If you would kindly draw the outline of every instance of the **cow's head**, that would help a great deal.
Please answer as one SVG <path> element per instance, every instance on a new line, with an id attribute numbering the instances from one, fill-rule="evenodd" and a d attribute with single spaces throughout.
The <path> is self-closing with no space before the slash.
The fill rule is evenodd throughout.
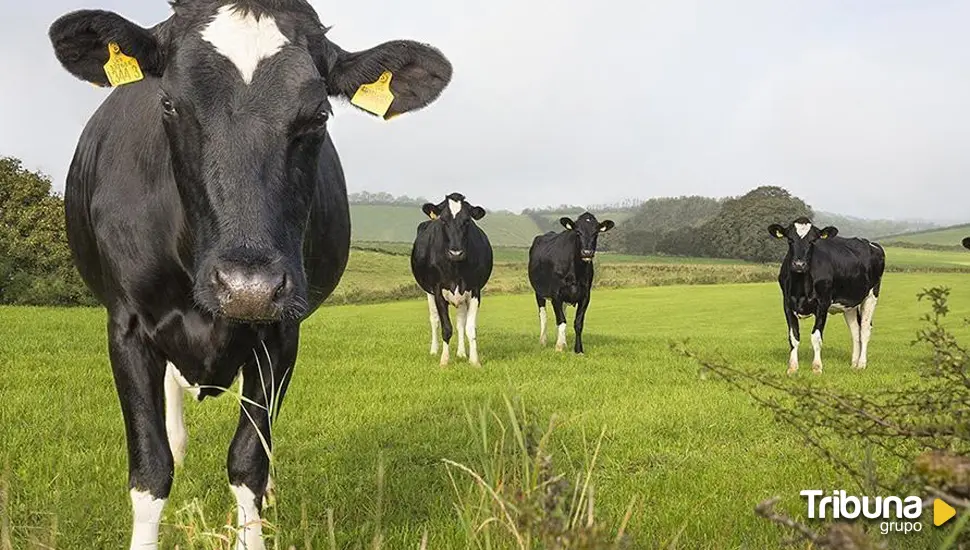
<path id="1" fill-rule="evenodd" d="M 461 193 L 453 193 L 446 196 L 445 201 L 436 205 L 428 202 L 422 206 L 422 211 L 431 219 L 442 225 L 445 237 L 448 259 L 455 262 L 464 260 L 467 256 L 467 238 L 468 228 L 472 221 L 482 219 L 486 213 L 484 209 L 478 206 L 474 206 L 467 202 Z"/>
<path id="2" fill-rule="evenodd" d="M 967 237 L 962 240 L 962 245 L 966 248 L 970 249 L 970 237 Z"/>
<path id="3" fill-rule="evenodd" d="M 818 241 L 835 237 L 838 233 L 838 229 L 832 226 L 819 229 L 807 218 L 801 217 L 792 222 L 787 228 L 777 224 L 772 224 L 767 228 L 770 235 L 779 239 L 787 239 L 789 246 L 788 259 L 791 263 L 791 270 L 796 273 L 803 273 L 808 272 L 815 245 Z"/>
<path id="4" fill-rule="evenodd" d="M 385 119 L 424 107 L 436 99 L 452 77 L 451 63 L 436 49 L 413 41 L 392 41 L 360 52 L 347 52 L 331 42 L 312 7 L 304 0 L 174 0 L 172 17 L 151 29 L 143 28 L 112 12 L 87 10 L 70 13 L 54 22 L 49 31 L 57 58 L 71 74 L 100 86 L 109 85 L 104 66 L 109 58 L 109 45 L 116 44 L 121 53 L 136 59 L 146 79 L 129 85 L 136 97 L 132 112 L 118 114 L 158 128 L 168 146 L 158 155 L 169 155 L 193 248 L 190 255 L 194 272 L 196 301 L 216 314 L 239 321 L 267 321 L 301 317 L 306 311 L 307 284 L 302 262 L 302 246 L 317 180 L 339 174 L 339 166 L 321 166 L 321 162 L 336 162 L 336 155 L 320 154 L 323 147 L 330 147 L 326 124 L 332 113 L 330 98 L 351 99 L 364 84 L 388 85 L 394 99 L 369 110 Z"/>
<path id="5" fill-rule="evenodd" d="M 559 222 L 568 230 L 574 233 L 577 237 L 579 258 L 584 261 L 589 262 L 594 258 L 597 246 L 597 242 L 599 234 L 611 230 L 616 224 L 611 220 L 606 220 L 602 222 L 598 222 L 595 216 L 589 212 L 585 212 L 576 219 L 575 221 L 567 217 L 562 217 Z"/>

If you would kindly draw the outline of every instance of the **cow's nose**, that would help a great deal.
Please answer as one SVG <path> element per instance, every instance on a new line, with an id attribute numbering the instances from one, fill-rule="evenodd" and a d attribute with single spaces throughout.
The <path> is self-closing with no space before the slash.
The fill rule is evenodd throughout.
<path id="1" fill-rule="evenodd" d="M 793 260 L 792 265 L 793 269 L 797 271 L 802 271 L 806 270 L 808 266 L 807 261 L 801 260 Z"/>
<path id="2" fill-rule="evenodd" d="M 581 256 L 585 259 L 590 259 L 594 257 L 595 253 L 595 251 L 590 249 L 584 249 L 582 250 L 581 251 Z"/>
<path id="3" fill-rule="evenodd" d="M 449 258 L 456 261 L 459 260 L 463 260 L 465 256 L 465 251 L 463 250 L 449 249 L 448 252 Z"/>
<path id="4" fill-rule="evenodd" d="M 281 304 L 293 288 L 288 278 L 283 270 L 263 269 L 256 270 L 230 265 L 221 265 L 214 270 L 213 281 L 217 290 L 216 294 L 222 315 L 236 320 L 255 321 L 266 321 L 279 319 L 282 311 Z"/>

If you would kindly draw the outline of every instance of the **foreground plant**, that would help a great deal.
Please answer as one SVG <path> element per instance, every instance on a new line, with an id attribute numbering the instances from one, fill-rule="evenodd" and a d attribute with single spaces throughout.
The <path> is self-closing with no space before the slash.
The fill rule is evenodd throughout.
<path id="1" fill-rule="evenodd" d="M 635 498 L 631 503 L 615 532 L 596 517 L 593 475 L 599 456 L 605 429 L 600 434 L 591 450 L 586 446 L 585 467 L 571 479 L 556 469 L 550 449 L 550 439 L 557 419 L 553 415 L 544 431 L 528 414 L 520 402 L 515 404 L 505 397 L 503 415 L 484 407 L 474 412 L 466 410 L 466 417 L 478 456 L 475 467 L 444 459 L 456 498 L 455 509 L 466 534 L 468 547 L 481 549 L 500 548 L 598 549 L 632 547 L 632 540 L 625 530 L 634 510 Z"/>
<path id="2" fill-rule="evenodd" d="M 921 380 L 908 386 L 881 391 L 867 396 L 827 388 L 812 384 L 805 385 L 770 374 L 744 371 L 721 362 L 700 359 L 683 345 L 674 345 L 680 352 L 700 362 L 703 375 L 710 375 L 735 387 L 772 412 L 777 420 L 795 430 L 838 471 L 852 477 L 864 492 L 920 495 L 926 508 L 936 497 L 956 508 L 961 516 L 954 524 L 941 548 L 962 547 L 970 541 L 963 528 L 970 515 L 970 424 L 970 356 L 944 324 L 948 311 L 949 288 L 936 287 L 919 292 L 918 300 L 930 300 L 931 312 L 923 316 L 925 326 L 919 330 L 914 344 L 927 344 L 931 350 Z M 848 549 L 882 548 L 858 524 L 832 523 L 822 532 L 815 531 L 774 510 L 777 498 L 763 501 L 755 510 L 760 516 L 794 530 L 798 539 L 808 540 L 817 548 Z M 865 457 L 860 464 L 851 456 L 852 448 L 865 448 Z"/>

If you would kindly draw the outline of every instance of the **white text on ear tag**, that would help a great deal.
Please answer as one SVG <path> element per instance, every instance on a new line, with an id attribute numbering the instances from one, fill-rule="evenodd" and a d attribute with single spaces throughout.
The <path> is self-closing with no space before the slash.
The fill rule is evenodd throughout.
<path id="1" fill-rule="evenodd" d="M 143 75 L 137 60 L 122 53 L 118 44 L 113 42 L 108 44 L 109 58 L 107 62 L 104 66 L 104 70 L 111 86 L 118 86 L 139 81 L 143 79 Z"/>
<path id="2" fill-rule="evenodd" d="M 385 71 L 375 82 L 368 84 L 361 85 L 351 100 L 352 104 L 362 109 L 381 117 L 384 117 L 388 110 L 394 99 L 394 94 L 390 91 L 389 84 L 393 74 L 389 71 Z"/>

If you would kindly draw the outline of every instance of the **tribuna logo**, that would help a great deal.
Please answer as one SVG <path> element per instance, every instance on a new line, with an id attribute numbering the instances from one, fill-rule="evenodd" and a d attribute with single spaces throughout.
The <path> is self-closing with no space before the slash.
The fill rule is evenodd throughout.
<path id="1" fill-rule="evenodd" d="M 822 496 L 826 493 L 821 490 L 802 490 L 799 495 L 808 498 L 808 519 L 855 519 L 862 518 L 882 521 L 879 529 L 884 535 L 891 531 L 905 532 L 920 531 L 923 525 L 917 521 L 922 514 L 922 499 L 916 496 L 900 497 L 896 496 L 876 497 L 849 495 L 843 490 L 832 491 L 830 496 Z"/>

